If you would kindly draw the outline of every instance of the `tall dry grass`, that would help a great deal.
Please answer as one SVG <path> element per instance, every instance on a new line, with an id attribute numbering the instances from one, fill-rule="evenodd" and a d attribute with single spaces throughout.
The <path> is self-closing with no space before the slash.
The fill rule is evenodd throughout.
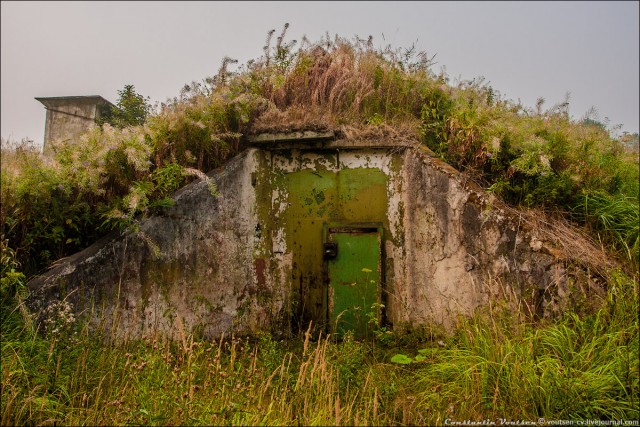
<path id="1" fill-rule="evenodd" d="M 157 336 L 118 342 L 86 328 L 66 330 L 63 335 L 49 330 L 45 336 L 30 334 L 13 318 L 3 322 L 2 339 L 1 425 L 33 424 L 44 425 L 113 425 L 117 424 L 194 425 L 386 425 L 419 420 L 408 405 L 397 399 L 396 392 L 388 382 L 395 368 L 389 363 L 375 362 L 374 351 L 366 344 L 349 340 L 337 345 L 328 335 L 312 342 L 308 333 L 300 342 L 277 342 L 267 335 L 252 339 L 234 337 L 209 341 L 199 340 L 181 330 L 178 341 L 169 341 Z M 404 380 L 396 377 L 398 386 Z"/>
<path id="2" fill-rule="evenodd" d="M 420 406 L 428 408 L 446 408 L 435 422 L 440 423 L 446 418 L 481 420 L 486 419 L 536 420 L 540 418 L 572 420 L 640 420 L 640 380 L 639 367 L 640 353 L 638 319 L 638 282 L 618 272 L 611 272 L 610 288 L 606 300 L 599 310 L 589 315 L 580 316 L 570 311 L 559 321 L 542 326 L 519 323 L 517 328 L 511 328 L 499 318 L 514 312 L 497 310 L 488 317 L 481 316 L 463 321 L 455 335 L 449 341 L 450 348 L 444 350 L 429 348 L 421 353 L 425 359 L 424 366 L 417 374 L 419 384 L 422 389 Z"/>
<path id="3" fill-rule="evenodd" d="M 516 420 L 559 419 L 637 420 L 640 395 L 638 313 L 638 282 L 621 273 L 611 272 L 610 287 L 604 304 L 593 313 L 578 315 L 569 311 L 560 322 L 536 325 L 527 323 L 521 301 L 503 284 L 504 295 L 494 300 L 486 313 L 460 323 L 453 335 L 433 337 L 384 332 L 384 341 L 360 342 L 346 336 L 341 342 L 328 335 L 312 340 L 309 333 L 288 341 L 276 341 L 269 335 L 208 340 L 196 338 L 178 324 L 176 341 L 155 334 L 139 339 L 117 338 L 103 331 L 90 329 L 72 316 L 63 303 L 55 310 L 53 320 L 34 332 L 15 304 L 11 307 L 3 303 L 1 337 L 0 424 L 91 425 L 137 424 L 162 425 L 442 425 L 446 419 L 479 421 L 500 418 Z M 404 357 L 405 364 L 393 363 L 398 352 L 414 357 Z"/>

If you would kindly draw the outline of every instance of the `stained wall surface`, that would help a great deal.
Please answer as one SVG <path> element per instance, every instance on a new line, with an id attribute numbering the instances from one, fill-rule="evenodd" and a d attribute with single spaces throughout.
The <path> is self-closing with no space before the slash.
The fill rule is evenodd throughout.
<path id="1" fill-rule="evenodd" d="M 78 97 L 65 97 L 37 98 L 47 109 L 45 121 L 44 148 L 44 153 L 49 155 L 52 142 L 57 140 L 64 141 L 70 140 L 73 141 L 96 125 L 96 120 L 100 115 L 100 106 L 110 103 L 100 96 L 80 96 Z"/>
<path id="2" fill-rule="evenodd" d="M 398 232 L 398 225 L 401 220 L 399 198 L 395 195 L 401 174 L 401 160 L 391 149 L 379 148 L 355 149 L 344 148 L 308 151 L 296 149 L 263 152 L 269 163 L 263 168 L 265 185 L 258 193 L 265 193 L 260 228 L 265 231 L 264 240 L 259 248 L 257 261 L 262 265 L 269 264 L 271 277 L 280 278 L 284 288 L 291 290 L 291 307 L 293 328 L 306 330 L 311 321 L 319 331 L 326 329 L 328 318 L 328 289 L 326 263 L 323 258 L 324 228 L 330 224 L 380 224 L 383 230 L 384 243 L 392 244 Z M 380 286 L 386 285 L 384 279 Z"/>
<path id="3" fill-rule="evenodd" d="M 567 260 L 559 257 L 548 242 L 541 241 L 493 203 L 489 195 L 465 181 L 464 177 L 420 148 L 365 145 L 344 141 L 325 147 L 251 148 L 211 174 L 222 195 L 213 197 L 206 182 L 192 183 L 175 194 L 176 205 L 142 222 L 140 232 L 110 236 L 30 282 L 32 308 L 37 309 L 68 294 L 77 312 L 94 308 L 94 322 L 107 315 L 121 333 L 138 336 L 158 330 L 173 336 L 180 330 L 196 331 L 208 337 L 264 331 L 287 334 L 313 325 L 315 331 L 326 330 L 329 321 L 327 263 L 323 256 L 327 224 L 375 224 L 381 231 L 380 320 L 396 328 L 434 324 L 450 330 L 461 316 L 467 316 L 488 303 L 497 283 L 516 283 L 513 293 L 526 300 L 544 316 L 550 296 L 567 287 Z"/>

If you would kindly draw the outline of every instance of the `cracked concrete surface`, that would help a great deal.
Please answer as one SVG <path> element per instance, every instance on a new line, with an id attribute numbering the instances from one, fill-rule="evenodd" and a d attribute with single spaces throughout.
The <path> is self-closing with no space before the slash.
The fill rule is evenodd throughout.
<path id="1" fill-rule="evenodd" d="M 552 316 L 563 309 L 577 283 L 591 278 L 580 268 L 579 261 L 558 256 L 552 245 L 521 224 L 519 219 L 501 209 L 499 203 L 448 165 L 436 159 L 424 148 L 334 140 L 320 151 L 318 144 L 275 150 L 273 145 L 250 148 L 210 175 L 221 191 L 221 197 L 212 197 L 205 182 L 195 182 L 175 193 L 176 205 L 142 222 L 140 233 L 111 234 L 84 251 L 58 263 L 44 275 L 31 281 L 29 306 L 37 312 L 54 300 L 67 298 L 79 313 L 84 313 L 94 324 L 106 318 L 119 335 L 140 336 L 157 331 L 176 337 L 179 327 L 210 337 L 266 330 L 283 335 L 291 331 L 295 308 L 305 297 L 293 284 L 296 273 L 296 254 L 288 235 L 288 187 L 274 183 L 291 172 L 321 168 L 326 177 L 345 168 L 381 171 L 386 177 L 386 211 L 383 267 L 385 271 L 386 320 L 396 328 L 437 324 L 450 331 L 460 316 L 471 316 L 477 308 L 483 308 L 504 283 L 511 284 L 510 292 L 536 308 L 538 317 Z M 155 256 L 148 243 L 152 240 L 161 252 Z M 325 194 L 315 193 L 318 204 L 325 203 Z"/>

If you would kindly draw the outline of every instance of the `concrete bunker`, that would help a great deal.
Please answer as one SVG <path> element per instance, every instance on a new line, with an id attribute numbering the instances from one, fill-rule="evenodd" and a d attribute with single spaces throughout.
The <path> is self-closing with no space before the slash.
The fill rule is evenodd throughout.
<path id="1" fill-rule="evenodd" d="M 45 106 L 46 112 L 44 140 L 44 144 L 43 148 L 44 154 L 50 154 L 52 142 L 56 140 L 75 140 L 87 131 L 96 125 L 96 121 L 102 116 L 105 109 L 112 108 L 116 108 L 112 103 L 100 96 L 96 95 L 89 96 L 35 97 L 35 99 Z"/>
<path id="2" fill-rule="evenodd" d="M 249 137 L 247 149 L 221 168 L 208 174 L 220 189 L 221 197 L 212 197 L 206 182 L 194 182 L 175 193 L 176 204 L 142 222 L 139 232 L 110 236 L 53 267 L 48 273 L 30 282 L 32 308 L 38 310 L 52 300 L 66 298 L 78 313 L 85 312 L 95 324 L 106 316 L 121 335 L 141 336 L 156 330 L 173 336 L 179 327 L 210 337 L 266 331 L 284 335 L 311 327 L 316 332 L 352 332 L 358 337 L 367 336 L 375 324 L 404 329 L 429 325 L 452 329 L 460 316 L 469 316 L 498 293 L 503 283 L 516 284 L 511 290 L 540 316 L 552 316 L 568 302 L 571 287 L 588 277 L 578 262 L 516 216 L 450 166 L 434 158 L 423 146 L 387 138 L 349 139 L 333 132 L 297 132 L 286 134 L 266 134 Z M 149 249 L 148 240 L 156 244 L 158 252 Z"/>

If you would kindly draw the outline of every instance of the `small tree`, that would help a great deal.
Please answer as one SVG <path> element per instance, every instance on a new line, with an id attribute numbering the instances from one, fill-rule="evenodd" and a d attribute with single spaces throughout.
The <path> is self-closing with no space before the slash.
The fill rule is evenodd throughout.
<path id="1" fill-rule="evenodd" d="M 97 121 L 99 125 L 107 123 L 115 127 L 122 128 L 144 124 L 151 110 L 151 106 L 149 102 L 149 97 L 145 98 L 136 92 L 133 85 L 125 85 L 123 90 L 118 91 L 119 98 L 116 107 L 106 106 L 101 112 L 100 118 Z"/>

